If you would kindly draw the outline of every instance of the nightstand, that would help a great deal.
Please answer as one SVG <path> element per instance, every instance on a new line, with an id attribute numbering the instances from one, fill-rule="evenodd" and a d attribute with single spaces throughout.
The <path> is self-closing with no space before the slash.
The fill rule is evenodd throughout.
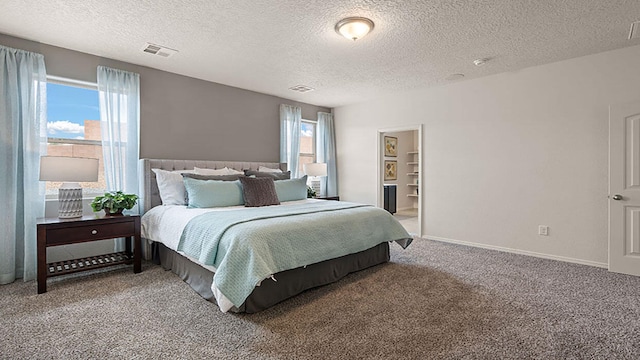
<path id="1" fill-rule="evenodd" d="M 338 201 L 340 200 L 339 196 L 330 196 L 326 197 L 318 197 L 315 199 L 324 200 L 331 200 Z"/>
<path id="2" fill-rule="evenodd" d="M 137 214 L 133 216 L 106 216 L 102 217 L 88 216 L 72 219 L 46 218 L 38 219 L 37 224 L 37 282 L 38 294 L 46 292 L 46 281 L 48 277 L 70 274 L 75 272 L 122 264 L 133 264 L 134 273 L 141 273 L 141 251 L 140 218 Z M 46 247 L 89 242 L 99 240 L 109 239 L 125 237 L 125 251 L 114 253 L 71 260 L 47 263 L 46 256 Z"/>

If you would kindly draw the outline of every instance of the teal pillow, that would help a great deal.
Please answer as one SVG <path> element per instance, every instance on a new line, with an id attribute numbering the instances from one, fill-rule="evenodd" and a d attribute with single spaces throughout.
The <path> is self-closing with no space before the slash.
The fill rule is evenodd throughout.
<path id="1" fill-rule="evenodd" d="M 240 205 L 244 204 L 242 187 L 239 181 L 200 180 L 191 178 L 183 178 L 184 183 L 188 196 L 188 208 L 202 208 L 223 207 Z"/>
<path id="2" fill-rule="evenodd" d="M 307 177 L 306 175 L 302 177 L 297 179 L 283 180 L 279 180 L 274 182 L 276 190 L 277 195 L 280 202 L 307 199 Z"/>

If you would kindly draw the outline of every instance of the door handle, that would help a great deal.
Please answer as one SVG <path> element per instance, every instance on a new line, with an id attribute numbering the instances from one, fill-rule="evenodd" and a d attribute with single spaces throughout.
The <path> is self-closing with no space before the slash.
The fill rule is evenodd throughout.
<path id="1" fill-rule="evenodd" d="M 612 199 L 618 201 L 623 200 L 623 197 L 621 195 L 617 194 L 613 196 L 612 195 Z"/>

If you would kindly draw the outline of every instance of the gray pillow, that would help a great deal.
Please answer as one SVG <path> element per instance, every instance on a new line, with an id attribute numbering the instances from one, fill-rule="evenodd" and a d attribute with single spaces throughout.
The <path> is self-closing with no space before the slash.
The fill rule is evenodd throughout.
<path id="1" fill-rule="evenodd" d="M 182 173 L 183 178 L 190 178 L 200 180 L 208 180 L 229 181 L 233 181 L 237 180 L 241 177 L 245 177 L 244 176 L 243 174 L 223 175 L 204 175 L 192 173 Z"/>
<path id="2" fill-rule="evenodd" d="M 280 173 L 272 172 L 261 172 L 253 170 L 244 170 L 245 176 L 254 176 L 258 178 L 264 177 L 271 178 L 275 180 L 283 180 L 290 179 L 291 175 L 291 172 L 289 171 L 284 172 Z"/>
<path id="3" fill-rule="evenodd" d="M 239 179 L 242 185 L 245 207 L 256 207 L 274 205 L 279 205 L 280 203 L 275 187 L 274 180 L 272 177 L 258 177 L 254 178 L 248 177 L 240 177 Z"/>

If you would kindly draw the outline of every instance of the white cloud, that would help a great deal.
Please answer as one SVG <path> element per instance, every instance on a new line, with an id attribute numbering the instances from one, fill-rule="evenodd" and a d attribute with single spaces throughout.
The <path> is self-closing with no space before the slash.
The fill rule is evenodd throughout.
<path id="1" fill-rule="evenodd" d="M 63 132 L 79 134 L 81 133 L 84 134 L 84 126 L 82 125 L 65 120 L 49 122 L 47 124 L 47 130 L 49 134 L 54 134 L 57 132 Z"/>
<path id="2" fill-rule="evenodd" d="M 301 132 L 301 136 L 310 137 L 314 136 L 313 135 L 313 131 L 311 130 L 302 130 Z"/>

